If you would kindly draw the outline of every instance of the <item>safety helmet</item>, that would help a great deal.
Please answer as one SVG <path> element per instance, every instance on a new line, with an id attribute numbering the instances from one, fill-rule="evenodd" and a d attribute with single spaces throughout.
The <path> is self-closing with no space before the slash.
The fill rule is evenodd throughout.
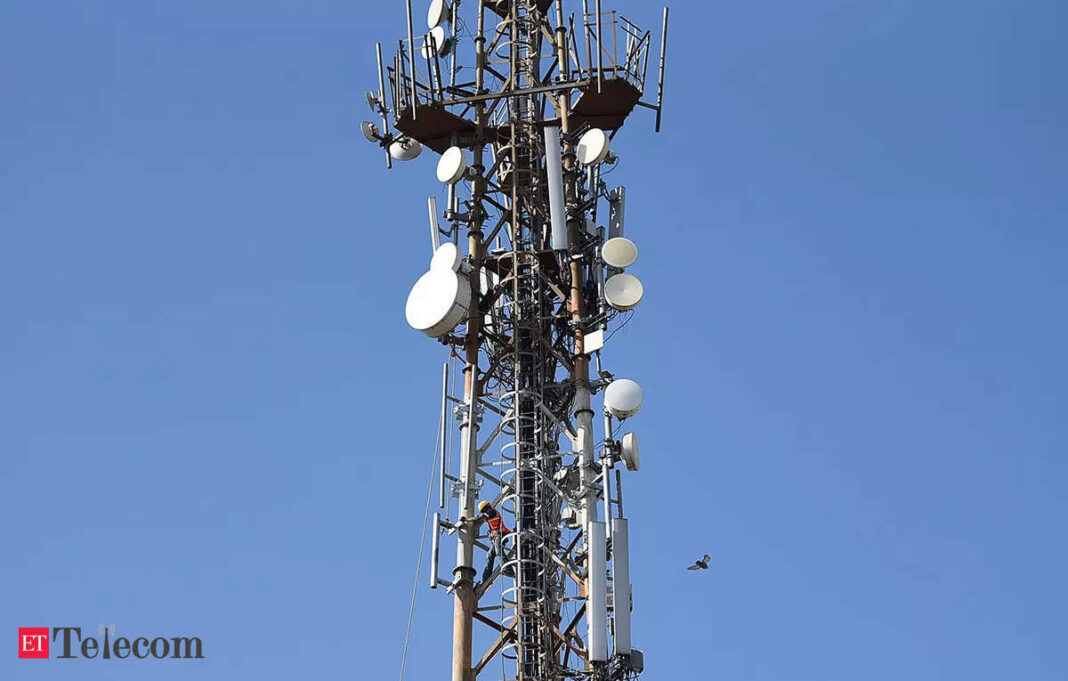
<path id="1" fill-rule="evenodd" d="M 478 512 L 481 513 L 491 506 L 490 502 L 485 500 L 481 500 L 478 505 Z"/>

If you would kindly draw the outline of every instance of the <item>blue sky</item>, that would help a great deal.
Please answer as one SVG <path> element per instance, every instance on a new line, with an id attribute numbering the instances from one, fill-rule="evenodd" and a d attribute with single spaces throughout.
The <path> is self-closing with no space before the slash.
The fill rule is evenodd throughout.
<path id="1" fill-rule="evenodd" d="M 706 677 L 737 681 L 1058 680 L 1068 677 L 1068 553 L 1065 542 L 1068 411 L 1068 274 L 1068 102 L 1063 73 L 1068 6 L 1048 0 L 732 2 L 674 2 L 664 132 L 654 136 L 649 112 L 638 112 L 615 140 L 622 163 L 612 178 L 628 186 L 628 235 L 638 243 L 646 297 L 634 320 L 606 351 L 607 369 L 642 382 L 647 405 L 634 424 L 642 438 L 643 468 L 625 483 L 634 557 L 635 643 L 646 650 L 647 680 Z M 391 678 L 397 673 L 435 433 L 441 348 L 405 326 L 402 304 L 427 261 L 425 195 L 438 190 L 431 153 L 390 173 L 359 133 L 364 90 L 375 86 L 373 40 L 394 41 L 404 29 L 404 5 L 345 2 L 8 2 L 0 6 L 0 532 L 0 627 L 14 640 L 17 626 L 117 626 L 120 634 L 200 635 L 208 658 L 202 662 L 19 661 L 13 646 L 0 659 L 4 679 Z M 448 670 L 451 602 L 425 589 L 420 595 L 408 677 L 441 678 Z M 660 9 L 634 0 L 615 3 L 639 24 L 656 27 Z M 681 569 L 704 551 L 713 555 L 711 570 L 697 575 Z"/>

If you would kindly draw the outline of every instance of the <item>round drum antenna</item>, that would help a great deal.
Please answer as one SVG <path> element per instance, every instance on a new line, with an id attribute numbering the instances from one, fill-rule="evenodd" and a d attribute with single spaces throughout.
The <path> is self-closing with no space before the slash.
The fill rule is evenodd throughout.
<path id="1" fill-rule="evenodd" d="M 589 166 L 598 164 L 605 160 L 609 152 L 609 144 L 607 136 L 604 131 L 599 128 L 590 128 L 580 139 L 576 149 L 578 160 L 583 164 Z"/>
<path id="2" fill-rule="evenodd" d="M 605 389 L 604 400 L 606 409 L 613 415 L 621 419 L 633 416 L 639 412 L 642 406 L 643 398 L 643 391 L 635 381 L 628 379 L 616 379 Z"/>
<path id="3" fill-rule="evenodd" d="M 630 266 L 637 260 L 638 252 L 636 245 L 629 239 L 622 237 L 614 237 L 606 241 L 602 247 L 602 258 L 606 264 L 612 267 L 622 269 Z"/>
<path id="4" fill-rule="evenodd" d="M 643 286 L 638 278 L 629 274 L 622 273 L 611 276 L 605 283 L 604 288 L 605 299 L 612 308 L 622 311 L 634 309 L 642 299 L 644 291 Z"/>
<path id="5" fill-rule="evenodd" d="M 442 155 L 438 163 L 436 172 L 438 180 L 446 184 L 453 185 L 459 182 L 467 168 L 467 166 L 463 151 L 460 147 L 453 146 L 447 149 Z"/>

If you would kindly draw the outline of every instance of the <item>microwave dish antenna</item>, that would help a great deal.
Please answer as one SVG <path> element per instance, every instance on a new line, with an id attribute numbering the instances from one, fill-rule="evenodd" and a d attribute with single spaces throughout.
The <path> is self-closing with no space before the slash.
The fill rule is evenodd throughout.
<path id="1" fill-rule="evenodd" d="M 630 266 L 637 260 L 638 254 L 638 250 L 635 244 L 631 240 L 624 237 L 616 237 L 606 240 L 602 247 L 602 258 L 607 265 L 614 268 L 622 269 Z"/>
<path id="2" fill-rule="evenodd" d="M 462 262 L 462 255 L 458 247 L 451 242 L 445 242 L 438 247 L 433 254 L 430 266 L 430 271 L 444 271 L 459 272 Z"/>
<path id="3" fill-rule="evenodd" d="M 448 18 L 449 10 L 448 3 L 444 0 L 432 0 L 429 7 L 427 17 L 427 24 L 428 28 L 433 29 L 441 25 Z"/>
<path id="4" fill-rule="evenodd" d="M 630 471 L 638 471 L 640 467 L 640 460 L 638 440 L 636 433 L 626 433 L 622 438 L 620 442 L 620 456 L 626 467 Z"/>
<path id="5" fill-rule="evenodd" d="M 361 124 L 361 131 L 365 138 L 370 142 L 377 142 L 382 138 L 377 128 L 374 123 L 367 121 L 363 121 Z"/>
<path id="6" fill-rule="evenodd" d="M 448 55 L 451 49 L 451 42 L 444 27 L 439 25 L 431 29 L 428 34 L 422 49 L 423 57 L 429 60 L 433 59 L 435 55 L 439 57 L 443 57 Z"/>
<path id="7" fill-rule="evenodd" d="M 610 277 L 604 284 L 604 296 L 607 303 L 612 307 L 621 311 L 633 310 L 642 300 L 644 293 L 643 285 L 636 276 L 621 272 Z"/>
<path id="8" fill-rule="evenodd" d="M 421 276 L 411 290 L 406 303 L 405 312 L 407 322 L 414 329 L 422 332 L 433 339 L 448 333 L 467 317 L 472 302 L 472 292 L 468 281 L 451 270 L 436 269 L 428 272 Z"/>
<path id="9" fill-rule="evenodd" d="M 609 140 L 604 130 L 597 128 L 592 128 L 581 136 L 577 146 L 576 153 L 579 161 L 586 166 L 598 165 L 604 161 L 609 153 Z"/>
<path id="10" fill-rule="evenodd" d="M 390 144 L 389 149 L 390 155 L 395 159 L 402 161 L 408 161 L 413 160 L 421 154 L 422 150 L 422 146 L 418 141 L 406 136 L 398 139 Z"/>
<path id="11" fill-rule="evenodd" d="M 437 165 L 436 172 L 437 179 L 441 182 L 448 185 L 454 185 L 462 179 L 467 168 L 467 165 L 463 151 L 460 147 L 453 146 L 447 149 L 442 155 Z"/>
<path id="12" fill-rule="evenodd" d="M 628 379 L 616 379 L 605 389 L 604 398 L 606 409 L 614 416 L 621 419 L 628 418 L 637 414 L 641 409 L 643 401 L 643 391 L 635 381 Z"/>

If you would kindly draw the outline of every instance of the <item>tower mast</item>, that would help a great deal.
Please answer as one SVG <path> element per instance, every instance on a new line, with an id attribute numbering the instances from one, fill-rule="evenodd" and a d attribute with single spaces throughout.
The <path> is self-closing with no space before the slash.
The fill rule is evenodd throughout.
<path id="1" fill-rule="evenodd" d="M 642 282 L 624 270 L 634 263 L 638 249 L 624 234 L 625 189 L 607 187 L 601 169 L 619 162 L 609 143 L 638 105 L 661 114 L 668 11 L 664 9 L 655 103 L 643 101 L 652 37 L 625 17 L 588 0 L 571 10 L 566 0 L 478 0 L 473 12 L 456 0 L 432 0 L 424 32 L 410 0 L 406 0 L 407 34 L 386 63 L 378 44 L 379 90 L 368 94 L 368 104 L 381 118 L 382 131 L 372 122 L 363 123 L 364 136 L 387 149 L 386 162 L 414 160 L 426 147 L 441 155 L 436 176 L 447 188 L 446 209 L 438 215 L 435 198 L 430 197 L 433 256 L 430 267 L 411 290 L 405 311 L 410 326 L 452 348 L 449 361 L 462 364 L 463 395 L 450 395 L 446 365 L 442 417 L 455 416 L 460 433 L 458 458 L 450 450 L 449 423 L 442 423 L 440 502 L 434 521 L 431 588 L 446 587 L 454 599 L 452 681 L 470 681 L 491 675 L 490 662 L 501 657 L 503 680 L 631 679 L 643 670 L 643 653 L 632 646 L 628 522 L 623 516 L 622 469 L 639 470 L 637 438 L 631 432 L 616 440 L 612 428 L 641 409 L 641 388 L 600 369 L 606 332 L 639 304 Z M 489 501 L 513 530 L 504 538 L 498 564 L 477 583 L 481 552 L 490 549 L 475 506 L 479 499 Z M 439 578 L 439 539 L 456 535 L 456 558 L 451 580 Z M 597 440 L 594 396 L 603 401 L 601 444 Z M 461 234 L 467 237 L 466 255 L 459 248 Z"/>

